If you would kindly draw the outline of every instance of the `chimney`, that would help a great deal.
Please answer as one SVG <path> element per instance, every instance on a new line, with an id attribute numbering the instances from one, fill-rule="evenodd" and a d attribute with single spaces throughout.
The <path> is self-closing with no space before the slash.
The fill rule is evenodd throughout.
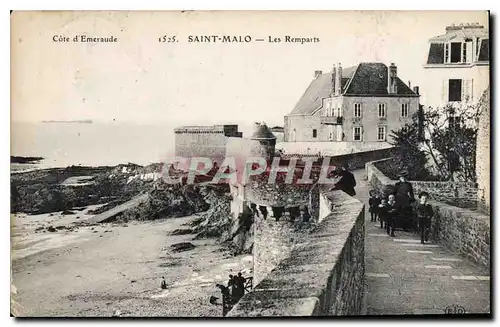
<path id="1" fill-rule="evenodd" d="M 388 84 L 387 88 L 388 94 L 396 94 L 397 92 L 397 82 L 396 84 L 397 78 L 397 67 L 394 63 L 390 63 L 392 64 L 388 67 Z"/>
<path id="2" fill-rule="evenodd" d="M 418 95 L 419 95 L 419 87 L 418 86 L 414 86 L 413 88 L 413 92 Z"/>
<path id="3" fill-rule="evenodd" d="M 314 77 L 316 78 L 321 75 L 322 75 L 322 71 L 320 70 L 316 70 L 314 73 Z"/>
<path id="4" fill-rule="evenodd" d="M 335 80 L 335 95 L 341 95 L 342 91 L 342 68 L 341 63 L 338 63 Z"/>
<path id="5" fill-rule="evenodd" d="M 408 85 L 411 90 L 411 81 L 408 81 Z"/>
<path id="6" fill-rule="evenodd" d="M 336 66 L 334 65 L 332 70 L 331 81 L 331 89 L 330 96 L 334 96 L 335 95 L 336 85 L 336 72 L 337 74 Z"/>

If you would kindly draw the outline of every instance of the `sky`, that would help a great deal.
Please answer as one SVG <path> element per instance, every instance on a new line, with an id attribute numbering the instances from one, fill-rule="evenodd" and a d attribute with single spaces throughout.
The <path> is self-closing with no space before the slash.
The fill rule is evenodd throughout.
<path id="1" fill-rule="evenodd" d="M 313 78 L 315 70 L 329 71 L 336 62 L 346 67 L 363 62 L 395 63 L 398 67 L 398 77 L 414 86 L 425 83 L 422 66 L 426 60 L 428 39 L 444 33 L 446 25 L 477 22 L 488 28 L 488 17 L 485 11 L 438 12 L 434 11 L 405 12 L 399 11 L 357 12 L 343 11 L 305 12 L 37 12 L 13 12 L 11 21 L 11 121 L 26 121 L 89 119 L 106 122 L 133 122 L 171 125 L 233 123 L 264 121 L 271 125 L 283 125 L 283 116 L 290 112 Z M 211 43 L 188 43 L 188 35 L 214 35 L 250 35 L 254 38 L 283 37 L 317 37 L 321 42 L 301 44 L 268 42 L 243 44 Z M 96 44 L 52 42 L 54 34 L 72 37 L 82 34 L 100 37 L 116 36 L 119 42 Z M 160 43 L 157 39 L 166 34 L 170 36 L 176 35 L 178 43 Z"/>

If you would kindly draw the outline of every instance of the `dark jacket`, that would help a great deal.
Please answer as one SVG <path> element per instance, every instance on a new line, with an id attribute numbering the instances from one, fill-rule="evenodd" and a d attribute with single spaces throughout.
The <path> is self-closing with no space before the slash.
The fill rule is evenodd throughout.
<path id="1" fill-rule="evenodd" d="M 388 204 L 387 205 L 387 211 L 386 220 L 394 223 L 397 217 L 398 212 L 396 203 L 392 204 L 394 205 Z"/>
<path id="2" fill-rule="evenodd" d="M 356 181 L 354 175 L 350 172 L 346 170 L 344 170 L 339 173 L 340 179 L 335 185 L 334 189 L 338 189 L 343 191 L 352 196 L 356 195 L 355 189 L 354 188 L 356 185 Z"/>
<path id="3" fill-rule="evenodd" d="M 410 205 L 410 203 L 414 201 L 414 193 L 413 188 L 411 183 L 407 182 L 397 182 L 394 187 L 394 194 L 396 198 L 396 203 L 400 206 L 404 207 Z"/>
<path id="4" fill-rule="evenodd" d="M 369 200 L 369 212 L 377 213 L 379 208 L 380 202 L 381 204 L 381 199 L 377 197 L 370 197 Z"/>
<path id="5" fill-rule="evenodd" d="M 424 204 L 426 205 L 419 204 L 417 207 L 417 215 L 420 220 L 424 220 L 425 221 L 430 222 L 430 221 L 434 214 L 432 207 L 430 204 Z"/>
<path id="6" fill-rule="evenodd" d="M 387 221 L 388 213 L 388 206 L 386 205 L 383 206 L 381 205 L 380 204 L 377 210 L 378 210 L 379 217 L 381 221 Z"/>

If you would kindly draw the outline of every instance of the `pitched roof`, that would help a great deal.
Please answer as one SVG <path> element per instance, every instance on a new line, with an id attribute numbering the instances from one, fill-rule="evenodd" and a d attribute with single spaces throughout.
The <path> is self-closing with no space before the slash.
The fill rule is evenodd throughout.
<path id="1" fill-rule="evenodd" d="M 387 88 L 388 70 L 387 66 L 382 63 L 361 63 L 356 66 L 349 67 L 342 70 L 342 95 L 373 96 L 388 96 Z M 331 87 L 332 72 L 328 72 L 320 75 L 314 79 L 296 104 L 290 115 L 310 115 L 322 105 L 322 99 L 330 97 Z M 404 96 L 418 96 L 398 77 L 397 80 L 397 95 Z"/>
<path id="2" fill-rule="evenodd" d="M 489 34 L 488 29 L 482 28 L 461 28 L 463 29 L 448 30 L 445 34 L 437 36 L 430 38 L 429 42 L 442 42 L 455 41 L 460 42 L 465 39 L 469 39 L 482 38 L 480 39 L 488 38 Z"/>
<path id="3" fill-rule="evenodd" d="M 300 115 L 305 114 L 309 114 L 321 106 L 322 102 L 322 98 L 326 98 L 330 96 L 331 88 L 332 72 L 328 72 L 320 75 L 317 78 L 313 79 L 309 86 L 299 100 L 290 114 L 295 114 Z M 351 66 L 353 67 L 343 68 L 342 71 L 342 88 L 344 88 L 349 80 L 352 76 L 357 66 Z"/>
<path id="4" fill-rule="evenodd" d="M 344 91 L 343 95 L 358 95 L 381 96 L 385 96 L 389 95 L 387 90 L 388 80 L 388 69 L 386 65 L 382 63 L 360 63 L 357 70 L 350 83 L 347 90 Z M 396 79 L 397 87 L 397 91 L 396 95 L 405 96 L 417 96 L 398 76 Z"/>

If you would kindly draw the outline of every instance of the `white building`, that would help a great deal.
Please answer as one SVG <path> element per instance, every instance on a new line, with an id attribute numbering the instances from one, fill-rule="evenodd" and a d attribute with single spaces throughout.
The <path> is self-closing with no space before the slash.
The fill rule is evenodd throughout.
<path id="1" fill-rule="evenodd" d="M 427 61 L 423 66 L 424 70 L 425 82 L 421 86 L 421 103 L 426 107 L 442 107 L 448 104 L 461 105 L 475 103 L 479 100 L 482 94 L 489 84 L 489 33 L 487 28 L 478 24 L 460 24 L 446 27 L 445 34 L 433 37 L 429 41 L 429 47 Z"/>

